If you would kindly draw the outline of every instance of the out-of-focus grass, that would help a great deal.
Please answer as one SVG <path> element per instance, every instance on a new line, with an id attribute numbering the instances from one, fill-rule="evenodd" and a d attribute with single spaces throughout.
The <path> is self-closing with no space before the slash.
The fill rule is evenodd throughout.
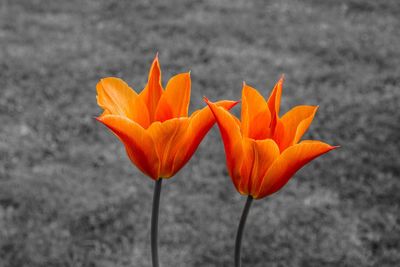
<path id="1" fill-rule="evenodd" d="M 128 161 L 122 146 L 107 130 L 91 118 L 100 113 L 95 100 L 95 83 L 103 76 L 120 76 L 139 91 L 144 86 L 148 69 L 155 52 L 159 51 L 165 80 L 174 73 L 191 70 L 193 80 L 191 109 L 202 107 L 202 95 L 213 99 L 239 99 L 242 79 L 260 89 L 266 95 L 282 72 L 287 75 L 282 103 L 284 112 L 296 104 L 320 104 L 320 109 L 307 137 L 341 145 L 340 149 L 317 160 L 298 173 L 284 189 L 270 198 L 256 202 L 250 214 L 242 257 L 247 266 L 397 266 L 400 261 L 400 163 L 400 87 L 400 6 L 397 0 L 301 1 L 197 1 L 80 1 L 2 0 L 0 7 L 0 267 L 95 266 L 149 266 L 149 217 L 153 183 L 138 172 Z M 233 241 L 237 223 L 245 198 L 236 193 L 225 171 L 224 154 L 218 131 L 214 127 L 187 166 L 173 179 L 164 183 L 160 221 L 160 256 L 164 266 L 232 266 Z"/>

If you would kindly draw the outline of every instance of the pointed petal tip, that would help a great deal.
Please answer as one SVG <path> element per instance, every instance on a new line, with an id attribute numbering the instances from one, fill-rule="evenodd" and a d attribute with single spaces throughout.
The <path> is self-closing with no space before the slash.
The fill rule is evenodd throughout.
<path id="1" fill-rule="evenodd" d="M 230 104 L 228 110 L 229 110 L 236 106 L 237 104 L 241 103 L 240 99 L 239 101 L 229 100 L 228 101 Z"/>
<path id="2" fill-rule="evenodd" d="M 218 107 L 218 103 L 223 102 L 224 101 L 213 102 L 209 100 L 206 96 L 203 96 L 203 99 L 209 107 L 211 105 L 217 105 Z M 241 102 L 239 99 L 239 101 L 227 100 L 224 102 L 229 103 L 229 108 L 227 109 L 230 109 L 237 105 L 237 104 Z"/>
<path id="3" fill-rule="evenodd" d="M 325 153 L 326 153 L 339 148 L 342 146 L 338 145 L 333 145 L 325 144 L 328 146 Z"/>
<path id="4" fill-rule="evenodd" d="M 159 65 L 159 52 L 157 51 L 152 63 L 152 65 L 156 64 Z"/>
<path id="5" fill-rule="evenodd" d="M 105 125 L 107 125 L 108 118 L 109 119 L 115 117 L 122 117 L 118 115 L 106 114 L 105 115 L 101 115 L 96 117 L 93 117 L 95 120 Z"/>
<path id="6" fill-rule="evenodd" d="M 285 81 L 285 79 L 286 79 L 284 74 L 281 74 L 281 75 L 278 81 L 277 81 L 275 86 L 279 88 L 280 88 L 281 91 L 283 86 L 283 85 Z"/>
<path id="7" fill-rule="evenodd" d="M 107 124 L 108 120 L 107 122 L 107 117 L 110 117 L 110 115 L 101 115 L 97 117 L 94 117 L 94 119 L 98 122 L 99 122 L 104 125 L 107 126 L 108 126 Z M 112 114 L 111 116 L 113 116 Z"/>
<path id="8" fill-rule="evenodd" d="M 107 126 L 107 125 L 104 119 L 105 116 L 103 115 L 99 115 L 101 116 L 95 117 L 92 118 L 94 119 L 98 122 L 106 126 Z"/>

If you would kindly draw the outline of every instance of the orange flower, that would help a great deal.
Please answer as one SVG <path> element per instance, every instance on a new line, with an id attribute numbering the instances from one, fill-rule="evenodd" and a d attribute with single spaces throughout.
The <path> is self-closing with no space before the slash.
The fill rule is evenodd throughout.
<path id="1" fill-rule="evenodd" d="M 97 119 L 114 132 L 124 144 L 129 158 L 143 173 L 155 180 L 162 178 L 169 178 L 179 171 L 191 157 L 205 135 L 213 125 L 215 121 L 214 117 L 208 107 L 195 112 L 188 118 L 188 110 L 190 99 L 191 84 L 190 73 L 181 73 L 171 78 L 164 90 L 161 84 L 161 71 L 157 55 L 151 67 L 146 87 L 138 94 L 120 79 L 111 77 L 103 79 L 97 84 L 97 99 L 98 105 L 105 110 Z M 219 107 L 229 109 L 233 107 L 237 102 L 229 101 L 222 101 L 215 104 Z"/>
<path id="2" fill-rule="evenodd" d="M 283 77 L 277 82 L 267 102 L 257 90 L 243 83 L 241 121 L 227 111 L 206 99 L 205 100 L 211 109 L 217 121 L 224 144 L 228 171 L 237 190 L 244 195 L 249 195 L 257 199 L 270 195 L 282 188 L 299 169 L 315 158 L 335 148 L 323 142 L 306 140 L 299 142 L 311 123 L 318 107 L 314 106 L 299 106 L 295 107 L 279 118 L 280 101 L 283 81 Z"/>

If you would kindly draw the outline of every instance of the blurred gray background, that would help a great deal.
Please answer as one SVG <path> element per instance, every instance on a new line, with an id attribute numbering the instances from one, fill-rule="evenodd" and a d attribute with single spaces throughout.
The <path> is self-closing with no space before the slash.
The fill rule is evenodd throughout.
<path id="1" fill-rule="evenodd" d="M 95 86 L 100 77 L 120 76 L 138 91 L 144 87 L 152 59 L 159 51 L 164 84 L 172 74 L 192 70 L 191 111 L 204 106 L 202 95 L 212 99 L 240 99 L 242 80 L 260 90 L 266 98 L 281 73 L 287 75 L 281 103 L 283 112 L 298 104 L 321 105 L 307 137 L 342 147 L 318 159 L 303 169 L 280 191 L 269 198 L 255 202 L 249 216 L 243 247 L 243 266 L 399 266 L 400 258 L 400 110 L 400 2 L 396 0 L 339 0 L 265 1 L 227 0 L 169 1 L 88 0 L 84 1 L 0 0 L 0 267 L 97 266 L 101 267 L 150 266 L 149 224 L 153 182 L 139 172 L 129 161 L 121 144 L 108 130 L 93 119 L 102 111 L 97 107 Z M 234 235 L 245 198 L 236 192 L 225 169 L 224 152 L 218 129 L 214 127 L 184 169 L 163 185 L 160 219 L 160 256 L 163 266 L 232 266 Z"/>

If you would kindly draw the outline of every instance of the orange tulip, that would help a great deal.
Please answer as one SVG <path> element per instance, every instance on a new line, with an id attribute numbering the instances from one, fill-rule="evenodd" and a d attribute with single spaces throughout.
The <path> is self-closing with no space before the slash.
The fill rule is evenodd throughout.
<path id="1" fill-rule="evenodd" d="M 283 81 L 283 77 L 277 82 L 267 102 L 257 90 L 243 83 L 241 121 L 224 109 L 205 99 L 217 121 L 224 144 L 228 171 L 236 188 L 241 194 L 250 196 L 256 200 L 272 194 L 281 189 L 296 172 L 306 164 L 315 158 L 337 147 L 322 142 L 306 140 L 299 142 L 311 123 L 318 107 L 314 106 L 299 106 L 295 107 L 279 118 L 280 101 Z"/>
<path id="2" fill-rule="evenodd" d="M 191 84 L 190 73 L 181 73 L 171 78 L 164 90 L 161 84 L 161 71 L 157 55 L 152 64 L 148 78 L 148 82 L 144 89 L 138 94 L 121 79 L 111 77 L 102 79 L 97 85 L 97 99 L 98 105 L 105 110 L 97 119 L 114 132 L 124 144 L 129 158 L 143 173 L 155 180 L 162 178 L 169 178 L 178 172 L 189 160 L 205 135 L 213 125 L 215 120 L 208 106 L 188 116 L 188 110 L 190 99 Z M 215 105 L 224 109 L 231 109 L 237 102 L 229 101 L 220 101 Z"/>

